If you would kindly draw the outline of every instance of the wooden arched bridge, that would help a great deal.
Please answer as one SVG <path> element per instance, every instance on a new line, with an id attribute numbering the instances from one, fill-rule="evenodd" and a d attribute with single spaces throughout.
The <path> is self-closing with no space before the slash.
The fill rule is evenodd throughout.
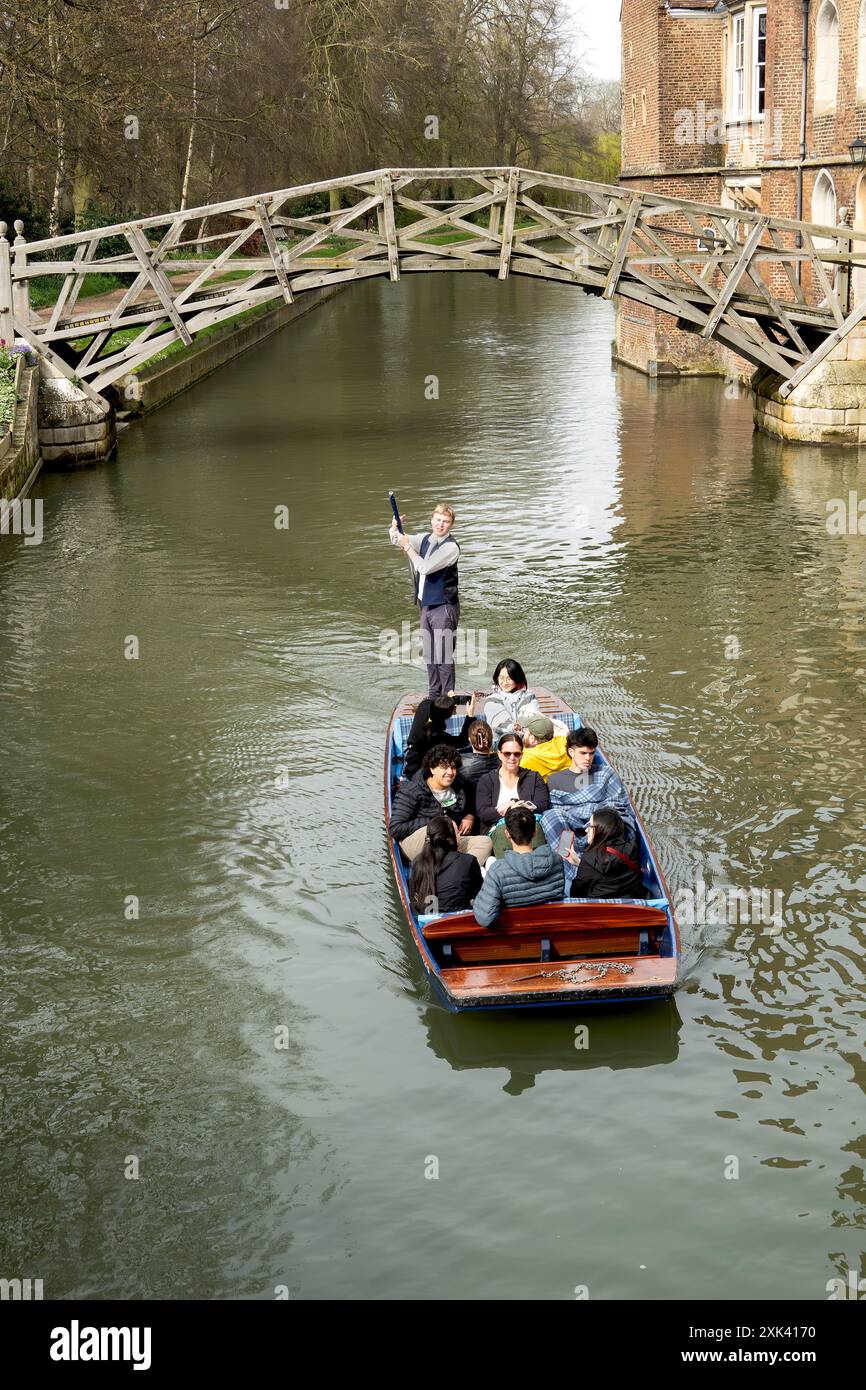
<path id="1" fill-rule="evenodd" d="M 866 232 L 803 223 L 519 168 L 382 169 L 28 243 L 19 235 L 11 265 L 13 328 L 93 397 L 177 340 L 189 345 L 197 333 L 256 305 L 292 300 L 317 287 L 374 276 L 443 271 L 483 272 L 502 280 L 514 273 L 556 281 L 610 298 L 617 294 L 676 316 L 679 326 L 731 347 L 748 361 L 778 373 L 786 396 L 866 313 L 866 298 L 852 304 L 852 287 L 866 296 L 866 276 L 852 274 L 866 266 Z M 127 287 L 90 313 L 81 294 L 87 275 L 118 276 Z M 62 277 L 54 306 L 37 314 L 29 306 L 26 286 L 44 276 Z"/>

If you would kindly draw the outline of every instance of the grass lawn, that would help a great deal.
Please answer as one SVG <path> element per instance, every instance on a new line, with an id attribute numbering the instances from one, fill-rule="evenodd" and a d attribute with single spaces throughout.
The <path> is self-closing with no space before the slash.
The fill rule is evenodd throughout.
<path id="1" fill-rule="evenodd" d="M 129 344 L 143 331 L 141 325 L 126 329 L 118 330 L 113 333 L 105 346 L 103 355 L 107 355 Z M 84 351 L 92 338 L 87 336 L 72 340 L 70 345 L 78 351 Z"/>
<path id="2" fill-rule="evenodd" d="M 33 309 L 52 307 L 56 302 L 61 290 L 65 277 L 61 275 L 48 275 L 30 280 L 30 304 Z M 95 273 L 88 273 L 85 277 L 80 293 L 80 299 L 103 294 L 125 288 L 128 280 L 111 274 Z"/>
<path id="3" fill-rule="evenodd" d="M 282 301 L 276 300 L 272 303 L 256 305 L 196 333 L 191 347 L 187 347 L 179 340 L 173 342 L 142 364 L 142 370 L 154 363 L 186 357 L 194 353 L 203 343 L 226 328 L 236 327 L 244 321 L 252 319 L 272 310 Z M 114 331 L 103 350 L 103 355 L 108 356 L 133 342 L 142 331 L 142 326 Z M 78 351 L 84 351 L 91 340 L 88 336 L 72 340 L 72 346 Z M 155 335 L 169 327 L 167 319 Z"/>
<path id="4" fill-rule="evenodd" d="M 179 339 L 169 345 L 147 361 L 142 368 L 170 359 L 180 359 L 194 354 L 201 345 L 227 328 L 232 328 L 271 311 L 282 302 L 281 298 L 274 301 L 254 306 L 196 333 L 192 345 L 188 348 Z"/>
<path id="5" fill-rule="evenodd" d="M 482 234 L 487 230 L 485 226 L 479 225 L 477 233 L 456 229 L 446 224 L 417 236 L 418 241 L 436 245 L 443 245 L 471 240 L 477 235 Z M 303 259 L 330 258 L 344 254 L 361 244 L 348 239 L 335 236 L 329 238 L 318 247 L 304 254 Z M 398 232 L 412 232 L 412 223 L 397 228 Z M 532 225 L 531 221 L 525 221 L 523 225 Z"/>

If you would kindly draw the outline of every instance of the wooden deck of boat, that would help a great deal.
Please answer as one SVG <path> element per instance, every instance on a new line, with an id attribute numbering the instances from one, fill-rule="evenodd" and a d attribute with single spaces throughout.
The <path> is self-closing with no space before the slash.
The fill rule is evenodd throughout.
<path id="1" fill-rule="evenodd" d="M 676 978 L 676 959 L 645 956 L 603 962 L 607 969 L 603 978 L 593 978 L 592 971 L 595 962 L 559 961 L 546 965 L 527 962 L 491 966 L 453 967 L 447 970 L 447 984 L 449 991 L 457 1001 L 477 999 L 487 1002 L 496 997 L 513 1002 L 532 1002 L 533 997 L 596 998 L 646 993 L 655 994 L 662 990 L 672 989 Z M 563 978 L 564 971 L 571 978 Z"/>

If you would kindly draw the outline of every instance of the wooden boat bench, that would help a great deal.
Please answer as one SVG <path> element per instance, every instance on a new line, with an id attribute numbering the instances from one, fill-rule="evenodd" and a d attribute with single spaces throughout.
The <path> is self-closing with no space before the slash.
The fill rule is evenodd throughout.
<path id="1" fill-rule="evenodd" d="M 420 921 L 424 938 L 434 946 L 445 964 L 522 960 L 545 961 L 582 956 L 634 956 L 656 954 L 667 922 L 665 909 L 654 905 L 570 900 L 520 909 L 519 919 L 507 908 L 501 912 L 496 924 L 490 928 L 479 925 L 471 913 L 458 913 Z"/>

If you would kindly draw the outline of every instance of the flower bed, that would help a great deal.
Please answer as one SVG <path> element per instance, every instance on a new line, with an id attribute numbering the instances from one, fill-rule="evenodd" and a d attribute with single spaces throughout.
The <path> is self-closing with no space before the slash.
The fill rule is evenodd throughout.
<path id="1" fill-rule="evenodd" d="M 14 418 L 16 403 L 15 376 L 19 360 L 25 358 L 27 366 L 32 366 L 35 360 L 31 346 L 27 343 L 20 342 L 8 347 L 5 340 L 0 339 L 0 422 L 11 429 Z"/>

